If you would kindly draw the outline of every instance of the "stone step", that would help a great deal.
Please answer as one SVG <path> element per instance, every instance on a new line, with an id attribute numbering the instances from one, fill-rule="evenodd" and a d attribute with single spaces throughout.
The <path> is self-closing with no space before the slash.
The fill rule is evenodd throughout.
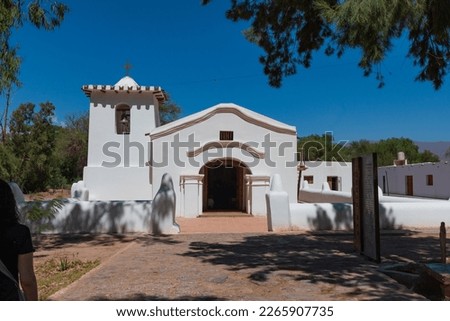
<path id="1" fill-rule="evenodd" d="M 226 211 L 223 211 L 219 212 L 205 212 L 200 215 L 199 214 L 199 218 L 204 218 L 223 217 L 239 217 L 246 218 L 253 217 L 253 215 L 247 213 L 241 212 Z"/>

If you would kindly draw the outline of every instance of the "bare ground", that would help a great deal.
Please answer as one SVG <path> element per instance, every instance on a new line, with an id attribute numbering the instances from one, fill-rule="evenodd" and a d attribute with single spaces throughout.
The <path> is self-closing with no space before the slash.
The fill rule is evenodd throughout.
<path id="1" fill-rule="evenodd" d="M 285 233 L 194 233 L 160 237 L 141 234 L 121 235 L 46 235 L 36 241 L 35 265 L 39 265 L 51 258 L 74 257 L 83 260 L 100 260 L 100 265 L 81 279 L 53 296 L 53 300 L 246 300 L 420 300 L 425 299 L 378 271 L 380 266 L 395 263 L 417 263 L 436 262 L 440 260 L 439 233 L 433 230 L 410 230 L 404 231 L 383 232 L 381 239 L 382 264 L 372 263 L 353 251 L 352 234 L 336 232 L 310 233 L 304 231 Z"/>

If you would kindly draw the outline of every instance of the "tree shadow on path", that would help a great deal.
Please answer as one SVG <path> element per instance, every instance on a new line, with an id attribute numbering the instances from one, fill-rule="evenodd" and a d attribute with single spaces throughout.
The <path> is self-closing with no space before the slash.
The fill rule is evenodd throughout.
<path id="1" fill-rule="evenodd" d="M 285 274 L 301 286 L 300 282 L 306 282 L 313 285 L 327 284 L 346 288 L 349 296 L 353 295 L 355 300 L 364 292 L 363 299 L 374 300 L 416 300 L 421 298 L 407 290 L 402 286 L 378 271 L 378 265 L 366 259 L 354 251 L 352 235 L 343 233 L 330 233 L 325 235 L 303 234 L 282 234 L 246 236 L 239 241 L 229 242 L 191 242 L 189 251 L 182 255 L 200 259 L 204 263 L 226 266 L 228 270 L 233 271 L 246 272 L 249 280 L 263 284 L 276 274 Z M 435 238 L 419 238 L 408 235 L 382 236 L 382 255 L 389 261 L 415 260 L 419 258 L 433 258 L 437 255 L 430 245 L 435 243 Z"/>

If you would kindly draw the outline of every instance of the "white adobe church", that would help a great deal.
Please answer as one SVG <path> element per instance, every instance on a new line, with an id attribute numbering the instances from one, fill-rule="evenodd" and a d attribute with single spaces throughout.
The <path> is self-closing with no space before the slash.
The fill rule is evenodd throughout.
<path id="1" fill-rule="evenodd" d="M 162 126 L 159 122 L 159 107 L 167 97 L 160 87 L 139 86 L 131 77 L 124 77 L 116 85 L 86 85 L 81 88 L 90 99 L 90 112 L 88 158 L 83 180 L 72 185 L 72 198 L 66 200 L 50 224 L 50 230 L 59 233 L 109 233 L 148 232 L 155 234 L 175 234 L 181 232 L 176 217 L 194 218 L 206 213 L 219 215 L 229 211 L 267 217 L 268 231 L 280 231 L 304 229 L 319 230 L 325 229 L 338 230 L 352 228 L 352 197 L 340 178 L 349 176 L 348 171 L 336 171 L 325 166 L 314 171 L 305 170 L 303 182 L 311 182 L 311 187 L 300 189 L 301 202 L 297 202 L 297 184 L 301 185 L 298 176 L 296 150 L 297 137 L 295 128 L 234 104 L 220 104 Z M 450 202 L 385 196 L 380 193 L 381 226 L 387 228 L 433 226 L 438 222 L 448 222 Z M 20 205 L 23 214 L 34 206 L 23 201 Z M 327 177 L 320 190 L 312 186 Z"/>
<path id="2" fill-rule="evenodd" d="M 277 121 L 235 104 L 223 103 L 167 124 L 160 126 L 159 107 L 167 98 L 161 87 L 140 86 L 131 78 L 127 76 L 114 85 L 86 85 L 81 88 L 90 100 L 88 163 L 84 170 L 83 181 L 76 184 L 72 192 L 87 201 L 152 201 L 160 186 L 163 175 L 167 173 L 171 175 L 176 195 L 176 217 L 196 217 L 206 212 L 234 211 L 256 215 L 267 215 L 266 199 L 271 177 L 278 173 L 291 201 L 295 202 L 297 197 L 297 137 L 296 128 Z"/>

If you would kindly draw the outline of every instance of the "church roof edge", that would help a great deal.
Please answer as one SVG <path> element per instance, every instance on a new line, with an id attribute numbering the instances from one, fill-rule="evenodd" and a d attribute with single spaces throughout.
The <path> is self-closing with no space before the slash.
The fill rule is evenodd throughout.
<path id="1" fill-rule="evenodd" d="M 91 94 L 96 91 L 107 92 L 113 91 L 117 93 L 120 92 L 125 92 L 129 93 L 133 92 L 137 93 L 148 92 L 152 92 L 158 100 L 158 101 L 163 102 L 167 100 L 166 94 L 162 88 L 158 86 L 142 86 L 138 85 L 136 81 L 129 76 L 125 76 L 114 85 L 93 85 L 91 84 L 87 85 L 83 85 L 81 88 L 87 97 L 91 97 Z"/>
<path id="2" fill-rule="evenodd" d="M 296 135 L 296 130 L 295 126 L 288 125 L 248 109 L 233 103 L 221 103 L 204 110 L 190 115 L 172 122 L 156 128 L 151 132 L 147 134 L 149 136 L 154 139 L 170 134 L 197 123 L 202 122 L 217 114 L 224 113 L 232 113 L 238 116 L 244 120 L 259 126 L 264 127 L 273 131 L 287 134 Z"/>

